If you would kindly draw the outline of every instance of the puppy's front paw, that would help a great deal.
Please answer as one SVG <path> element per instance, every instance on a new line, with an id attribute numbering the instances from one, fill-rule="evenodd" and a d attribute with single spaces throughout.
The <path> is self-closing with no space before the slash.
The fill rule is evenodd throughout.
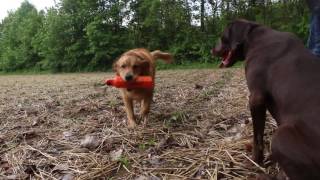
<path id="1" fill-rule="evenodd" d="M 139 115 L 138 115 L 137 119 L 139 124 L 142 124 L 144 128 L 146 126 L 148 119 L 148 115 L 141 114 Z"/>
<path id="2" fill-rule="evenodd" d="M 136 116 L 137 123 L 140 124 L 143 122 L 143 116 L 140 114 Z"/>
<path id="3" fill-rule="evenodd" d="M 144 116 L 142 116 L 143 125 L 142 123 L 143 127 L 147 127 L 146 126 L 148 120 L 148 116 L 146 115 Z"/>
<path id="4" fill-rule="evenodd" d="M 128 128 L 131 129 L 135 128 L 136 126 L 136 125 L 135 121 L 131 120 L 129 121 L 128 122 Z"/>

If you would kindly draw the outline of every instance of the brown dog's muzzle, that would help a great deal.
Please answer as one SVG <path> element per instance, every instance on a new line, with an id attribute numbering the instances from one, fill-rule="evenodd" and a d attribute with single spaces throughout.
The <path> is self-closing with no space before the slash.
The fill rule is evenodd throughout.
<path id="1" fill-rule="evenodd" d="M 217 45 L 221 47 L 216 48 L 216 47 L 211 50 L 211 54 L 216 57 L 221 57 L 222 59 L 222 61 L 220 65 L 219 64 L 219 68 L 228 67 L 229 61 L 231 57 L 232 53 L 231 52 L 233 51 L 228 51 L 227 49 L 223 49 L 221 45 Z"/>

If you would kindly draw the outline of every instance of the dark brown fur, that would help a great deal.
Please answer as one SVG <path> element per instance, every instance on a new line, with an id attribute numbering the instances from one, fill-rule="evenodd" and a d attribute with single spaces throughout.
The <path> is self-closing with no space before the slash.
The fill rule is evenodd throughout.
<path id="1" fill-rule="evenodd" d="M 320 180 L 320 59 L 312 54 L 296 36 L 290 33 L 277 31 L 265 26 L 244 20 L 236 20 L 229 25 L 225 30 L 222 36 L 222 41 L 211 52 L 217 56 L 226 56 L 231 51 L 229 58 L 225 58 L 223 67 L 227 67 L 231 66 L 238 60 L 245 60 L 245 73 L 250 94 L 249 103 L 251 113 L 253 121 L 254 138 L 253 158 L 255 162 L 262 164 L 264 159 L 263 154 L 264 146 L 263 140 L 266 117 L 266 110 L 268 110 L 277 122 L 278 128 L 273 136 L 272 145 L 272 157 L 280 166 L 291 180 Z"/>
<path id="2" fill-rule="evenodd" d="M 122 54 L 118 60 L 114 63 L 113 67 L 117 74 L 125 80 L 128 75 L 132 77 L 129 81 L 133 81 L 139 76 L 151 76 L 154 81 L 155 75 L 155 71 L 156 59 L 161 59 L 170 64 L 173 58 L 171 54 L 162 52 L 158 50 L 151 52 L 147 50 L 142 48 L 133 49 Z M 150 109 L 150 105 L 152 101 L 153 93 L 153 89 L 121 89 L 121 92 L 125 105 L 128 121 L 127 123 L 129 128 L 134 128 L 136 125 L 136 118 L 134 114 L 133 105 L 134 100 L 135 100 L 141 103 L 140 117 L 143 121 L 143 124 L 146 125 L 147 120 L 147 116 Z"/>

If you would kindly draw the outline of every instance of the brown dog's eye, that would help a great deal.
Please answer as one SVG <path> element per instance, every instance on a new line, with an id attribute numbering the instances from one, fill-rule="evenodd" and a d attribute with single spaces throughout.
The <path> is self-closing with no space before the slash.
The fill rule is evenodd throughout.
<path id="1" fill-rule="evenodd" d="M 135 69 L 138 68 L 138 65 L 133 65 L 134 70 Z"/>
<path id="2" fill-rule="evenodd" d="M 221 42 L 224 43 L 228 43 L 228 42 L 227 38 L 223 36 L 221 39 Z"/>
<path id="3" fill-rule="evenodd" d="M 121 68 L 124 68 L 122 69 L 126 68 L 126 65 L 121 65 Z"/>

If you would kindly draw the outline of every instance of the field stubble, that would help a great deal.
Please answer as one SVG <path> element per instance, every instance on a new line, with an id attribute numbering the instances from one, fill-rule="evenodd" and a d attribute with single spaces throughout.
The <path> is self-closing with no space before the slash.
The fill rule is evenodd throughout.
<path id="1" fill-rule="evenodd" d="M 219 70 L 189 70 L 161 71 L 157 73 L 155 94 L 148 124 L 145 128 L 139 127 L 134 130 L 127 129 L 125 125 L 126 116 L 118 89 L 102 86 L 103 79 L 111 78 L 114 74 L 104 73 L 52 75 L 0 76 L 0 179 L 26 179 L 31 177 L 35 179 L 134 179 L 138 180 L 151 179 L 247 179 L 262 171 L 273 173 L 277 171 L 277 167 L 273 164 L 265 168 L 257 166 L 250 160 L 251 152 L 252 124 L 248 109 L 248 94 L 243 69 L 235 69 Z M 266 133 L 267 157 L 270 141 L 270 134 L 274 131 L 275 123 L 269 118 Z"/>

